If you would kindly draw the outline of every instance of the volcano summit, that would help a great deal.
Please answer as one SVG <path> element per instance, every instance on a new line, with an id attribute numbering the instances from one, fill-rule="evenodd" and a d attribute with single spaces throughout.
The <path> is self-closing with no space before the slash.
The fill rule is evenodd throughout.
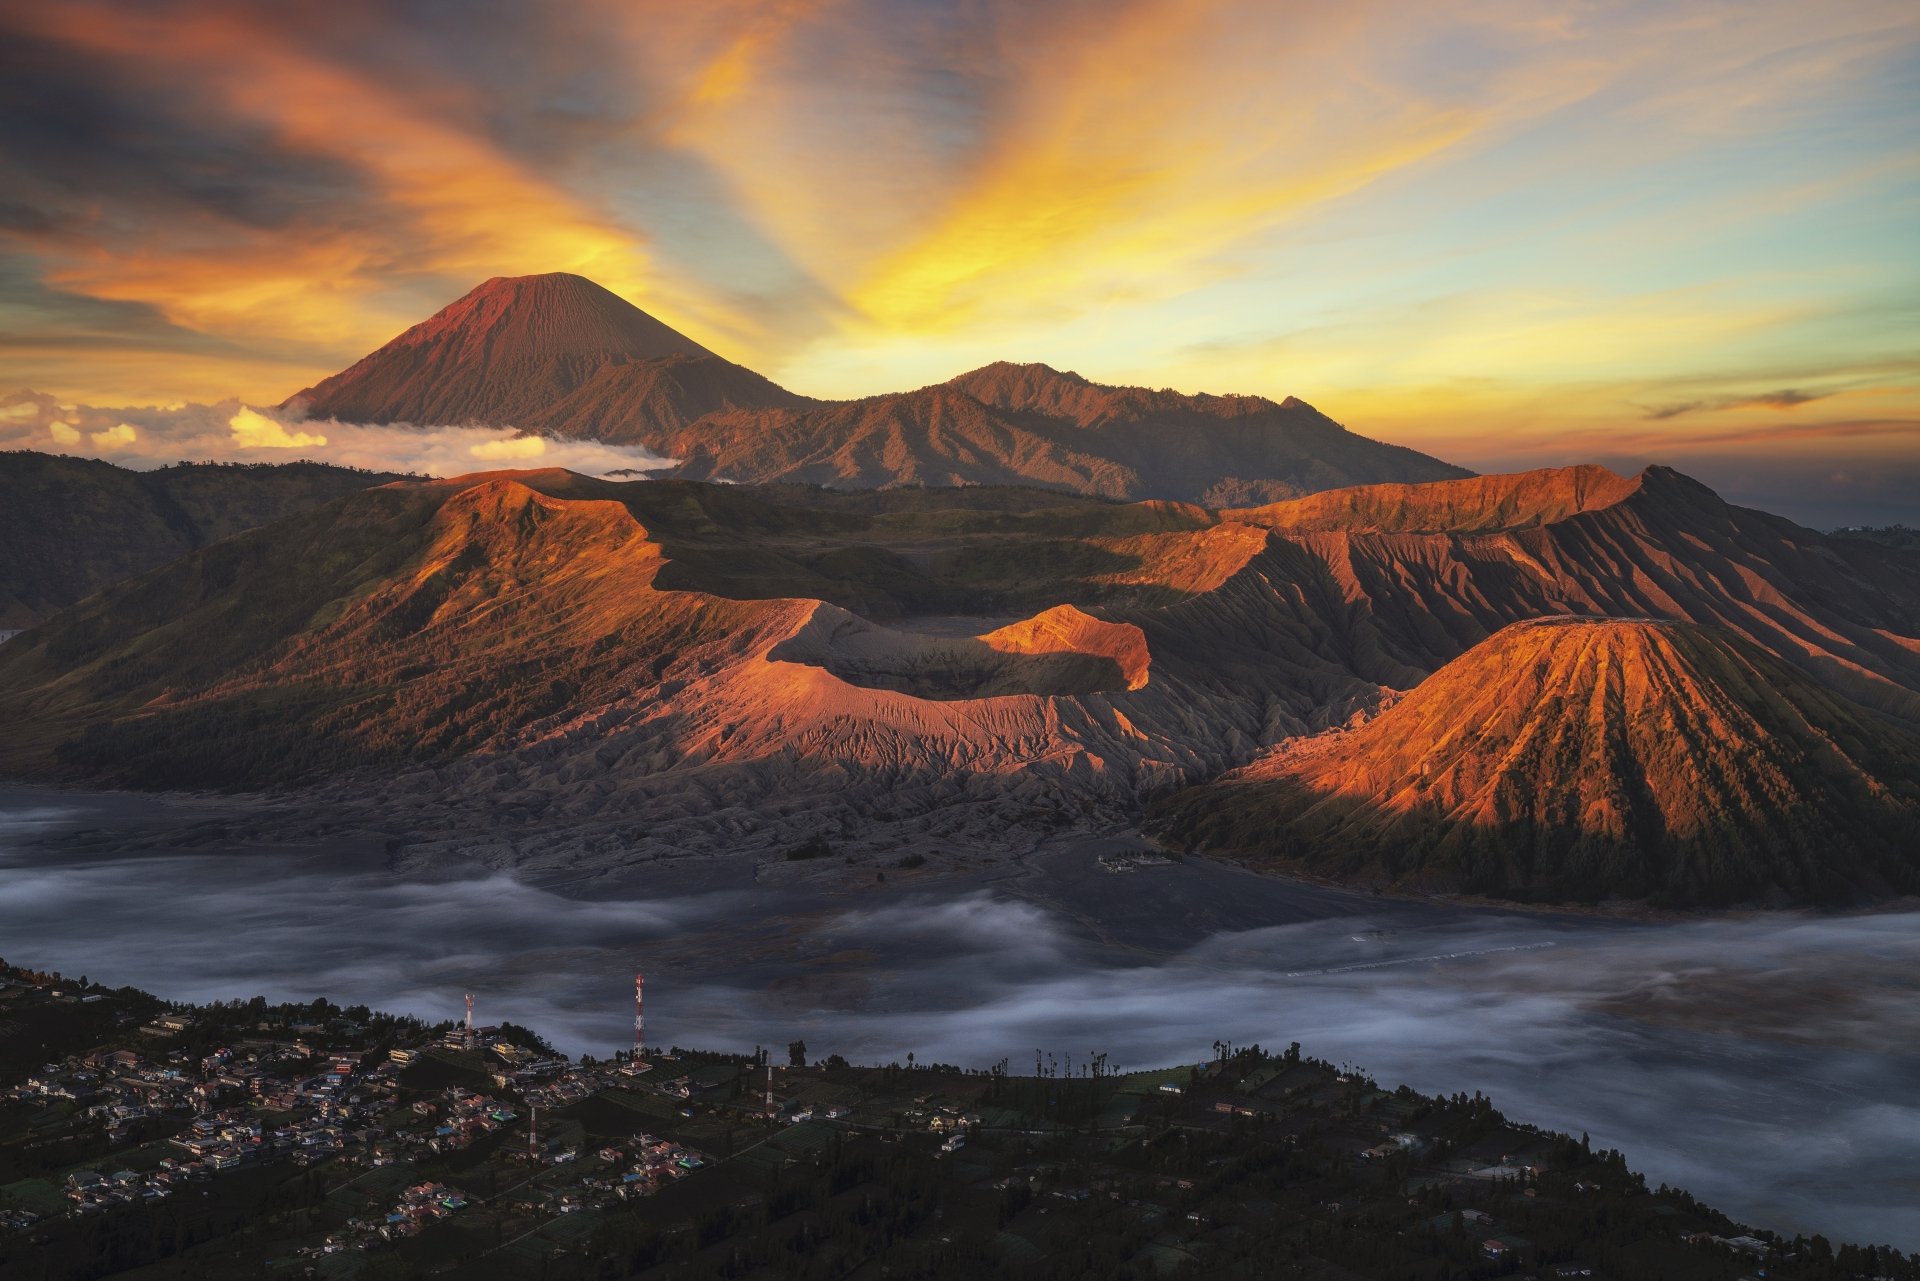
<path id="1" fill-rule="evenodd" d="M 1469 473 L 1428 456 L 1353 434 L 1302 402 L 1103 386 L 1044 365 L 998 363 L 916 391 L 839 402 L 810 400 L 723 359 L 583 277 L 555 274 L 490 280 L 349 368 L 286 401 L 312 417 L 364 422 L 504 426 L 535 434 L 640 446 L 678 461 L 677 476 L 742 483 L 801 482 L 848 489 L 907 485 L 1026 484 L 1122 499 L 1167 498 L 1221 505 L 1271 501 L 1344 485 L 1456 478 Z"/>

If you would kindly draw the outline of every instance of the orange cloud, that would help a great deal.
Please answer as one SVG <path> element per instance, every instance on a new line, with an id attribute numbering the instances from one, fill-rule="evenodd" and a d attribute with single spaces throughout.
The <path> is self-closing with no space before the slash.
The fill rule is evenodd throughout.
<path id="1" fill-rule="evenodd" d="M 299 236 L 227 224 L 183 229 L 122 252 L 55 259 L 46 277 L 54 284 L 94 297 L 148 302 L 188 329 L 333 344 L 378 342 L 395 322 L 370 315 L 370 303 L 392 273 L 436 273 L 469 282 L 497 274 L 574 270 L 644 302 L 648 292 L 647 259 L 637 236 L 488 144 L 478 132 L 453 127 L 376 78 L 308 53 L 271 29 L 230 10 L 148 15 L 77 2 L 39 8 L 30 16 L 41 35 L 122 61 L 133 76 L 152 59 L 164 59 L 166 74 L 214 96 L 226 112 L 270 129 L 284 148 L 340 158 L 372 181 L 380 206 L 353 226 L 305 227 Z"/>
<path id="2" fill-rule="evenodd" d="M 108 453 L 129 448 L 138 441 L 138 430 L 130 424 L 123 422 L 110 427 L 91 433 L 89 439 L 94 449 L 104 453 Z"/>
<path id="3" fill-rule="evenodd" d="M 797 24 L 831 6 L 834 0 L 776 0 L 772 4 L 750 5 L 727 24 L 732 33 L 723 46 L 700 70 L 681 106 L 706 109 L 736 101 L 746 95 L 762 74 L 768 60 L 775 55 Z M 645 15 L 649 29 L 655 16 L 642 9 L 628 12 Z"/>
<path id="4" fill-rule="evenodd" d="M 147 326 L 58 301 L 60 323 L 36 334 L 0 311 L 0 386 L 29 385 L 98 404 L 240 395 L 267 404 L 337 368 L 490 274 L 572 269 L 597 279 L 717 349 L 809 393 L 858 395 L 931 381 L 994 358 L 1044 359 L 1107 380 L 1304 396 L 1358 429 L 1474 460 L 1475 440 L 1601 448 L 1650 411 L 1686 406 L 1661 437 L 1750 429 L 1737 402 L 1784 389 L 1823 396 L 1818 410 L 1755 404 L 1752 414 L 1883 423 L 1912 418 L 1917 400 L 1902 372 L 1861 374 L 1885 394 L 1856 403 L 1836 360 L 1878 358 L 1912 326 L 1911 310 L 1862 319 L 1863 303 L 1912 294 L 1913 254 L 1858 214 L 1901 207 L 1917 163 L 1904 80 L 1883 73 L 1920 42 L 1912 4 L 1705 3 L 1621 19 L 1601 6 L 1360 0 L 1334 7 L 1247 0 L 989 0 L 901 5 L 879 0 L 593 0 L 497 26 L 512 48 L 470 38 L 486 14 L 368 3 L 310 22 L 299 8 L 77 0 L 10 11 L 3 22 L 80 57 L 71 84 L 179 106 L 184 139 L 110 137 L 97 163 L 134 162 L 117 200 L 98 197 L 83 166 L 50 166 L 41 191 L 0 200 L 0 234 L 43 285 L 163 313 Z M 141 184 L 188 193 L 147 216 Z M 256 153 L 290 157 L 284 173 L 245 173 Z M 1772 149 L 1808 120 L 1795 152 Z"/>
<path id="5" fill-rule="evenodd" d="M 278 421 L 243 404 L 230 418 L 228 424 L 234 446 L 241 450 L 307 448 L 325 446 L 328 442 L 326 436 L 288 428 Z"/>
<path id="6" fill-rule="evenodd" d="M 547 444 L 544 438 L 536 436 L 525 436 L 486 441 L 471 446 L 468 452 L 473 458 L 486 461 L 523 460 L 540 457 L 546 452 Z"/>
<path id="7" fill-rule="evenodd" d="M 1240 266 L 1219 264 L 1222 253 L 1389 176 L 1414 168 L 1521 114 L 1545 110 L 1587 93 L 1597 81 L 1591 68 L 1562 65 L 1557 76 L 1491 75 L 1470 90 L 1435 93 L 1385 83 L 1372 47 L 1383 16 L 1375 4 L 1290 14 L 1284 24 L 1241 0 L 1154 0 L 1114 13 L 1094 12 L 1023 64 L 1027 78 L 970 183 L 911 244 L 871 264 L 849 297 L 881 331 L 940 331 L 1037 313 L 1067 314 L 1183 293 Z"/>

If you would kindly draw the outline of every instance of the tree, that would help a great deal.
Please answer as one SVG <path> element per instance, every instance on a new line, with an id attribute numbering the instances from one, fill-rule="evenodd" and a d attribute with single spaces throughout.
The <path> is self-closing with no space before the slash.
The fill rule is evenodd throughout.
<path id="1" fill-rule="evenodd" d="M 804 1040 L 796 1040 L 791 1042 L 788 1049 L 790 1066 L 794 1068 L 802 1068 L 806 1066 L 807 1054 L 807 1048 Z"/>

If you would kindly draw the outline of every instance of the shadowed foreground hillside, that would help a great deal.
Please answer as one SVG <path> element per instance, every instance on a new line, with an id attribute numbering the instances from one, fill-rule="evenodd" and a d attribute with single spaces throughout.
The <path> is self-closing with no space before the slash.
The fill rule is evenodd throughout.
<path id="1" fill-rule="evenodd" d="M 1168 837 L 1190 848 L 1230 851 L 1306 871 L 1404 886 L 1551 901 L 1628 897 L 1678 905 L 1742 901 L 1845 902 L 1920 889 L 1920 739 L 1832 693 L 1749 645 L 1715 629 L 1653 621 L 1551 619 L 1513 625 L 1452 662 L 1366 725 L 1284 745 L 1255 764 L 1175 798 L 1160 815 Z"/>
<path id="2" fill-rule="evenodd" d="M 24 628 L 107 586 L 158 567 L 205 545 L 397 477 L 313 462 L 249 465 L 184 463 L 147 472 L 127 470 L 102 461 L 21 451 L 0 453 L 0 628 Z"/>
<path id="3" fill-rule="evenodd" d="M 484 1038 L 361 1007 L 239 999 L 196 1007 L 0 964 L 13 1037 L 0 1054 L 0 1275 L 61 1280 L 230 1281 L 317 1276 L 347 1281 L 619 1281 L 833 1281 L 874 1276 L 943 1281 L 1072 1281 L 1597 1278 L 1601 1281 L 1915 1280 L 1920 1267 L 1899 1250 L 1749 1229 L 1674 1187 L 1651 1187 L 1620 1152 L 1503 1117 L 1481 1093 L 1430 1097 L 1303 1054 L 1221 1045 L 1208 1063 L 1121 1072 L 1101 1053 L 971 1068 L 914 1061 L 862 1066 L 798 1041 L 770 1067 L 747 1055 L 676 1049 L 598 1061 L 555 1055 L 537 1030 L 506 1024 Z M 76 1093 L 103 1105 L 136 1117 L 104 1126 L 71 1102 Z"/>

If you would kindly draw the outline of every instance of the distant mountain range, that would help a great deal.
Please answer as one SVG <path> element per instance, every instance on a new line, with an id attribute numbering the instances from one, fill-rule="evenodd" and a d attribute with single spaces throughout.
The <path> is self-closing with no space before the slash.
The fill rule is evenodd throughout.
<path id="1" fill-rule="evenodd" d="M 778 849 L 810 836 L 916 847 L 1024 848 L 1038 833 L 1135 821 L 1148 802 L 1248 765 L 1194 802 L 1205 819 L 1178 837 L 1306 865 L 1288 832 L 1329 832 L 1327 871 L 1537 898 L 1652 897 L 1671 902 L 1866 899 L 1913 888 L 1913 847 L 1888 844 L 1916 803 L 1906 772 L 1920 718 L 1920 557 L 1740 509 L 1665 468 L 1630 477 L 1590 468 L 1347 489 L 1230 509 L 980 486 L 862 491 L 596 480 L 559 471 L 499 473 L 370 488 L 209 547 L 93 597 L 0 649 L 0 769 L 39 776 L 160 787 L 320 787 L 331 815 L 373 815 L 420 830 L 563 831 L 551 855 L 572 865 L 699 849 Z M 1392 855 L 1348 852 L 1411 840 L 1407 827 L 1261 799 L 1273 748 L 1378 712 L 1374 725 L 1311 742 L 1310 790 L 1402 796 L 1408 770 L 1445 777 L 1435 835 Z M 1640 861 L 1588 878 L 1600 848 L 1655 831 L 1677 836 L 1701 875 L 1666 867 L 1674 844 L 1638 844 Z M 1632 624 L 1501 629 L 1562 614 L 1692 625 Z M 1517 860 L 1495 877 L 1477 873 L 1481 835 Z M 1479 778 L 1513 800 L 1468 804 Z M 1492 728 L 1467 741 L 1454 732 L 1476 715 Z M 1641 671 L 1625 699 L 1610 672 Z"/>
<path id="2" fill-rule="evenodd" d="M 1043 365 L 995 364 L 920 390 L 850 401 L 819 401 L 800 396 L 703 348 L 596 284 L 576 275 L 555 274 L 490 280 L 349 368 L 288 399 L 311 416 L 361 422 L 509 426 L 534 434 L 637 445 L 678 462 L 677 477 L 746 483 L 797 482 L 843 487 L 1025 483 L 1122 499 L 1167 498 L 1221 505 L 1266 502 L 1357 483 L 1451 479 L 1471 473 L 1425 455 L 1353 434 L 1301 401 L 1102 386 Z"/>

